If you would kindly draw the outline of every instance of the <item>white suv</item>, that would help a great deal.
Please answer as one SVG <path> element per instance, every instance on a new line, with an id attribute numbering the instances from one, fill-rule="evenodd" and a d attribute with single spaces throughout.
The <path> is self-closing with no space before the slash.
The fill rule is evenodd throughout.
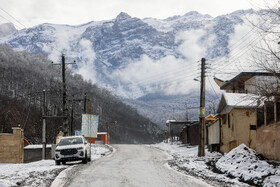
<path id="1" fill-rule="evenodd" d="M 73 161 L 82 160 L 82 162 L 86 164 L 89 161 L 91 161 L 91 146 L 83 136 L 71 136 L 67 137 L 63 137 L 57 145 L 55 152 L 55 161 L 56 165 L 60 165 L 60 163 L 64 164 L 68 161 Z"/>

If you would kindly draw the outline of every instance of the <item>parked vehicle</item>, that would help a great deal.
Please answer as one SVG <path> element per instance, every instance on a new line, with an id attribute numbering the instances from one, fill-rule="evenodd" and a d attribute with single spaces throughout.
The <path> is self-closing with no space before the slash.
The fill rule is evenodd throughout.
<path id="1" fill-rule="evenodd" d="M 83 136 L 71 136 L 67 137 L 63 137 L 57 145 L 55 152 L 55 161 L 56 165 L 60 165 L 60 163 L 64 164 L 68 161 L 74 161 L 83 160 L 81 161 L 85 164 L 89 161 L 91 161 L 91 146 Z"/>

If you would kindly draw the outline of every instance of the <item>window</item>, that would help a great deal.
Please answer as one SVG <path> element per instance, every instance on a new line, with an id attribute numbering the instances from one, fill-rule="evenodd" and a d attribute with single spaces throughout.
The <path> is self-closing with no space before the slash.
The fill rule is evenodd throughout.
<path id="1" fill-rule="evenodd" d="M 223 114 L 222 117 L 222 124 L 226 124 L 226 114 Z"/>

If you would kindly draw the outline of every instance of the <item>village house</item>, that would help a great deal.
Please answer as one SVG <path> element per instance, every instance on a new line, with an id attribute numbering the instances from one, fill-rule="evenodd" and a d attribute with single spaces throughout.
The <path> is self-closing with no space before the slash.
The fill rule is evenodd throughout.
<path id="1" fill-rule="evenodd" d="M 266 124 L 278 121 L 272 116 L 277 116 L 277 111 L 279 111 L 277 103 L 269 100 L 269 97 L 276 92 L 274 91 L 278 86 L 278 80 L 271 73 L 263 72 L 243 72 L 227 82 L 215 78 L 216 83 L 219 85 L 221 90 L 225 90 L 221 98 L 217 111 L 221 116 L 220 122 L 215 123 L 220 123 L 221 135 L 220 152 L 229 152 L 230 150 L 243 143 L 269 158 L 275 158 L 272 153 L 266 154 L 269 152 L 273 152 L 276 154 L 277 149 L 279 154 L 279 140 L 272 130 L 272 129 L 276 130 L 276 124 L 269 128 L 267 125 L 262 126 L 262 124 Z M 279 134 L 279 127 L 278 132 Z"/>
<path id="2" fill-rule="evenodd" d="M 217 112 L 221 117 L 220 122 L 217 121 L 216 124 L 220 123 L 221 133 L 220 135 L 221 137 L 220 152 L 228 152 L 242 143 L 251 148 L 256 150 L 256 132 L 254 128 L 257 122 L 257 102 L 253 99 L 253 95 L 249 94 L 233 93 L 223 93 L 220 102 L 218 106 Z"/>

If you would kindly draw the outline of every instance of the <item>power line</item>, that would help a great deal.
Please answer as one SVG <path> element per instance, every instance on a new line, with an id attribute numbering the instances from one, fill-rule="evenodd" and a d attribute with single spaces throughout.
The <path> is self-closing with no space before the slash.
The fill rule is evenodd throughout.
<path id="1" fill-rule="evenodd" d="M 26 28 L 26 26 L 24 25 L 15 18 L 10 14 L 6 11 L 0 7 L 1 10 L 7 14 L 12 18 L 18 23 L 24 27 L 22 28 Z"/>
<path id="2" fill-rule="evenodd" d="M 133 83 L 139 84 L 143 83 L 148 82 L 151 80 L 155 80 L 155 78 L 162 77 L 164 76 L 164 78 L 171 76 L 171 77 L 174 76 L 175 73 L 186 72 L 193 72 L 192 69 L 194 66 L 195 68 L 195 64 L 193 64 L 190 66 L 186 66 L 186 64 L 183 64 L 182 67 L 178 67 L 171 70 L 169 70 L 166 72 L 159 73 L 145 78 L 135 82 Z M 184 70 L 187 68 L 190 70 L 188 71 Z"/>
<path id="3" fill-rule="evenodd" d="M 217 99 L 219 99 L 219 97 L 214 88 L 209 78 L 210 77 L 207 77 L 208 81 L 210 84 L 212 89 L 215 94 Z"/>
<path id="4" fill-rule="evenodd" d="M 12 23 L 12 21 L 8 19 L 1 15 L 0 16 L 1 17 L 5 20 L 11 23 Z M 22 28 L 14 24 L 15 27 L 20 30 Z"/>
<path id="5" fill-rule="evenodd" d="M 21 29 L 27 29 L 27 27 L 15 18 L 13 17 L 15 16 L 13 16 L 2 8 L 0 7 L 1 10 L 7 14 L 12 18 L 18 23 L 24 27 Z M 53 46 L 52 46 L 47 43 L 44 43 L 61 54 L 64 54 L 62 52 Z M 35 35 L 38 35 L 35 33 L 31 30 L 29 31 Z M 14 22 L 9 20 L 9 22 L 13 23 L 15 26 L 15 23 Z M 5 19 L 2 15 L 1 17 Z"/>
<path id="6" fill-rule="evenodd" d="M 250 38 L 248 38 L 242 42 L 241 42 L 244 37 L 245 39 L 245 35 L 246 36 L 251 32 L 256 29 L 255 28 L 255 27 L 253 28 L 248 32 L 240 39 L 234 44 L 229 47 L 231 47 L 238 43 L 239 41 L 240 43 L 238 45 L 231 49 L 233 52 L 236 48 L 237 50 L 237 47 L 244 43 L 244 41 L 248 40 Z M 238 50 L 240 51 L 237 51 L 232 54 L 231 53 L 231 58 L 239 58 L 237 57 L 235 56 L 239 56 L 238 55 L 240 56 L 238 57 L 243 56 L 241 55 L 240 55 L 239 54 L 243 52 L 243 55 L 246 54 L 240 49 Z M 256 36 L 250 41 L 249 45 L 253 44 L 254 42 L 256 43 L 261 40 L 257 38 L 262 37 L 260 36 Z M 216 66 L 223 61 L 222 60 L 221 58 L 220 60 L 219 60 L 215 63 L 215 67 Z M 263 24 L 267 23 L 268 21 L 268 19 L 266 19 Z M 248 48 L 248 45 L 247 45 L 243 47 L 243 49 L 246 48 Z M 270 29 L 274 26 L 272 25 L 268 30 L 272 30 Z"/>

